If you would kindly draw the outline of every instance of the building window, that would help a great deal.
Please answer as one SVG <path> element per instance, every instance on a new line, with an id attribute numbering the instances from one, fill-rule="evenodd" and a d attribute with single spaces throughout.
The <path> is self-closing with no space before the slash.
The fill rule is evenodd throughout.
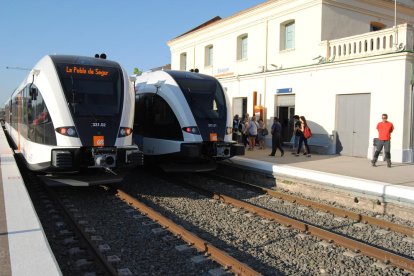
<path id="1" fill-rule="evenodd" d="M 386 25 L 383 24 L 378 22 L 371 22 L 370 26 L 370 30 L 371 32 L 375 31 L 379 31 L 380 30 L 385 29 Z"/>
<path id="2" fill-rule="evenodd" d="M 281 24 L 280 32 L 281 36 L 280 40 L 281 42 L 281 50 L 294 49 L 295 47 L 295 22 L 294 20 L 290 20 Z"/>
<path id="3" fill-rule="evenodd" d="M 213 45 L 209 45 L 205 47 L 205 64 L 206 68 L 208 66 L 213 66 Z"/>
<path id="4" fill-rule="evenodd" d="M 246 34 L 242 34 L 244 35 L 240 35 L 237 40 L 237 59 L 240 60 L 247 60 L 248 56 L 248 35 Z"/>
<path id="5" fill-rule="evenodd" d="M 180 58 L 180 70 L 186 71 L 187 69 L 187 53 L 181 53 Z"/>

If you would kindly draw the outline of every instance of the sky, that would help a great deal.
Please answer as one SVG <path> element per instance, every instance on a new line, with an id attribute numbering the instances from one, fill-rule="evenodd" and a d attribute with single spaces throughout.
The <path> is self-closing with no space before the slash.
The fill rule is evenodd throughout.
<path id="1" fill-rule="evenodd" d="M 264 2 L 265 0 L 117 0 L 9 0 L 0 2 L 0 106 L 2 107 L 15 88 L 20 84 L 29 72 L 42 57 L 49 54 L 63 54 L 93 56 L 97 53 L 106 53 L 108 59 L 119 62 L 131 75 L 135 66 L 144 71 L 170 63 L 170 51 L 166 43 L 170 40 L 207 21 L 216 16 L 225 18 L 243 10 Z M 28 68 L 30 70 L 12 69 L 7 69 L 6 67 Z"/>

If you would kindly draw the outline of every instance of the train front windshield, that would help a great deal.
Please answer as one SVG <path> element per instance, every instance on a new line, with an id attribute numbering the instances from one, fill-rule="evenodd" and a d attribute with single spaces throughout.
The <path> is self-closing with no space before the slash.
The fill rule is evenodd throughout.
<path id="1" fill-rule="evenodd" d="M 222 119 L 226 118 L 226 107 L 224 93 L 220 85 L 216 80 L 212 79 L 201 79 L 179 78 L 175 78 L 182 91 L 190 107 L 193 114 L 196 119 Z"/>
<path id="2" fill-rule="evenodd" d="M 116 117 L 121 113 L 122 105 L 122 93 L 123 89 L 122 78 L 122 71 L 118 68 L 112 67 L 94 66 L 70 64 L 57 64 L 60 79 L 64 90 L 66 99 L 74 115 L 78 117 Z"/>

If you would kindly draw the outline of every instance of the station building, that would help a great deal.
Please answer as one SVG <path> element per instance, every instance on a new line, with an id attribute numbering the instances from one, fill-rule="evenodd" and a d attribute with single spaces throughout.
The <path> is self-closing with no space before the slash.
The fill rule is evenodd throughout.
<path id="1" fill-rule="evenodd" d="M 374 149 L 373 140 L 377 135 L 376 125 L 381 120 L 381 113 L 387 113 L 395 128 L 392 137 L 391 150 L 392 160 L 396 162 L 414 162 L 414 88 L 414 0 L 362 0 L 270 0 L 224 19 L 217 17 L 169 41 L 172 70 L 198 69 L 200 73 L 211 75 L 219 79 L 226 91 L 231 103 L 233 115 L 246 113 L 262 116 L 269 128 L 275 115 L 279 117 L 284 129 L 283 138 L 285 142 L 291 139 L 292 115 L 305 115 L 313 133 L 310 143 L 325 153 L 370 158 Z M 267 135 L 267 145 L 271 138 Z"/>

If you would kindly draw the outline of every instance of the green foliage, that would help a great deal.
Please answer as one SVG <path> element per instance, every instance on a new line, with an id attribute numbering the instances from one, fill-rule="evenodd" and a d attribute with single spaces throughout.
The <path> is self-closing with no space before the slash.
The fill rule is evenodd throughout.
<path id="1" fill-rule="evenodd" d="M 142 70 L 141 72 L 136 66 L 133 70 L 133 74 L 137 75 L 141 75 L 142 74 Z"/>

